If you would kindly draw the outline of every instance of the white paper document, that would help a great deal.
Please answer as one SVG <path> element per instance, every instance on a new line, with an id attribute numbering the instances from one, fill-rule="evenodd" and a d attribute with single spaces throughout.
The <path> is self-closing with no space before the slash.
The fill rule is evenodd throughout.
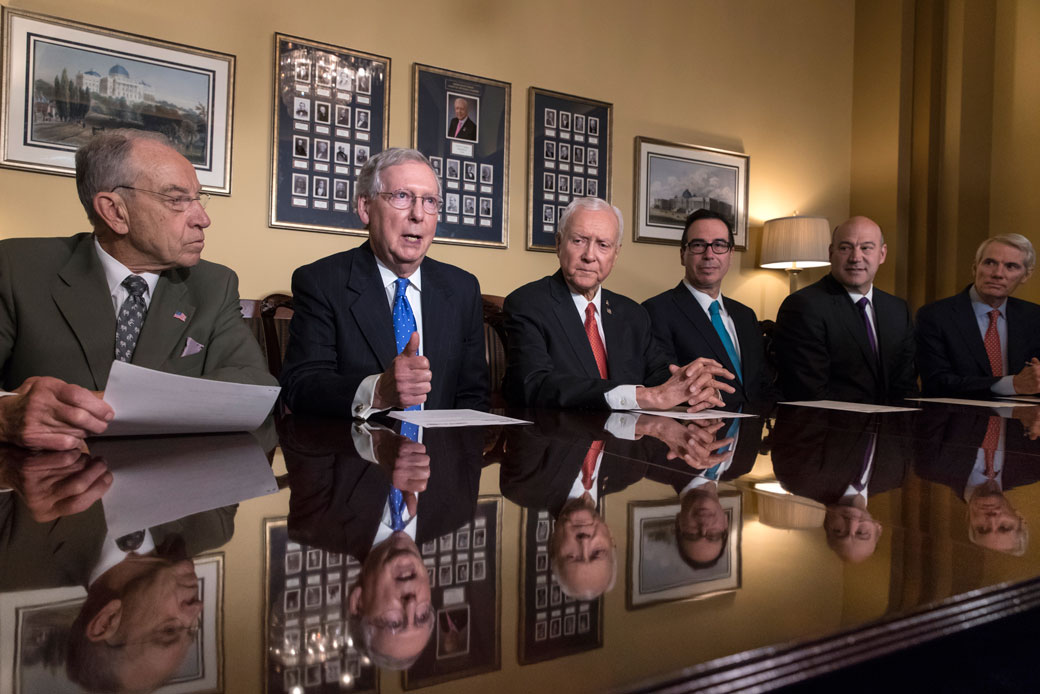
<path id="1" fill-rule="evenodd" d="M 794 401 L 782 402 L 778 404 L 827 409 L 869 414 L 878 413 L 901 412 L 917 411 L 921 408 L 902 407 L 879 405 L 839 401 L 827 400 L 818 400 L 814 401 Z"/>
<path id="2" fill-rule="evenodd" d="M 266 386 L 223 382 L 165 373 L 119 361 L 114 361 L 103 399 L 115 410 L 115 416 L 102 436 L 115 436 L 250 431 L 259 427 L 271 410 L 280 390 L 278 386 Z"/>
<path id="3" fill-rule="evenodd" d="M 531 422 L 470 409 L 444 409 L 440 410 L 427 410 L 393 411 L 388 413 L 389 417 L 428 428 L 445 427 L 480 426 L 502 424 L 531 424 Z"/>
<path id="4" fill-rule="evenodd" d="M 1037 404 L 1040 404 L 1040 397 L 1036 396 L 1000 396 L 1004 400 L 1010 400 L 1018 402 Z"/>
<path id="5" fill-rule="evenodd" d="M 1014 406 L 1010 402 L 951 398 L 908 398 L 906 399 L 922 402 L 927 402 L 958 405 L 999 408 L 1009 408 Z"/>
<path id="6" fill-rule="evenodd" d="M 102 458 L 113 475 L 113 484 L 102 500 L 109 534 L 117 536 L 175 520 L 191 514 L 214 509 L 277 492 L 277 483 L 264 451 L 252 435 L 239 433 L 201 436 L 96 440 L 89 444 L 91 454 Z"/>
<path id="7" fill-rule="evenodd" d="M 665 410 L 658 410 L 638 409 L 630 410 L 634 413 L 662 416 L 683 420 L 696 420 L 715 419 L 738 418 L 753 417 L 758 416 L 753 414 L 741 413 L 710 409 L 694 413 L 687 412 L 682 407 Z"/>

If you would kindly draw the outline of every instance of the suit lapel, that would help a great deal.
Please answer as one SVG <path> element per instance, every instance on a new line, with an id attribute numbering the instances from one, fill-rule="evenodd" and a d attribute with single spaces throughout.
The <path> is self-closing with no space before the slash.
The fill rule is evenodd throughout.
<path id="1" fill-rule="evenodd" d="M 561 328 L 575 355 L 576 361 L 580 363 L 586 375 L 591 378 L 599 378 L 600 376 L 591 347 L 584 329 L 584 324 L 576 309 L 568 288 L 562 277 L 562 273 L 558 271 L 550 280 L 551 294 L 554 300 L 553 311 Z M 612 342 L 610 334 L 618 332 L 614 329 L 608 329 L 612 322 L 612 313 L 607 314 L 605 304 L 602 308 L 604 324 L 603 328 L 607 343 L 608 369 L 610 365 L 610 355 L 615 351 L 611 349 Z"/>
<path id="2" fill-rule="evenodd" d="M 879 365 L 870 346 L 865 324 L 859 309 L 852 301 L 844 287 L 829 275 L 824 278 L 830 280 L 830 289 L 835 314 L 840 322 L 853 338 L 860 350 L 864 360 L 870 369 L 875 378 L 879 377 Z M 876 290 L 874 307 L 875 315 L 875 321 L 878 331 L 877 337 L 879 349 L 879 354 L 884 354 L 881 350 L 881 332 L 883 309 L 878 307 L 876 299 L 881 295 Z"/>
<path id="3" fill-rule="evenodd" d="M 423 323 L 422 332 L 422 354 L 433 364 L 447 364 L 447 354 L 452 350 L 448 340 L 449 335 L 458 334 L 453 325 L 449 325 L 448 314 L 442 307 L 452 306 L 453 294 L 441 281 L 438 269 L 434 262 L 424 261 L 422 271 L 422 285 L 421 296 Z M 435 370 L 433 383 L 428 402 L 435 403 L 441 401 L 436 392 L 443 386 L 443 379 L 439 379 Z"/>
<path id="4" fill-rule="evenodd" d="M 723 344 L 709 318 L 685 285 L 681 282 L 673 291 L 673 295 L 683 315 L 691 322 L 702 338 L 710 347 L 712 351 L 711 357 L 725 366 L 728 370 L 733 371 L 734 366 L 731 362 Z"/>
<path id="5" fill-rule="evenodd" d="M 1026 347 L 1027 343 L 1027 331 L 1040 329 L 1040 326 L 1030 326 L 1026 324 L 1026 319 L 1023 314 L 1022 305 L 1012 298 L 1008 298 L 1006 306 L 1007 330 L 1007 356 L 1008 364 L 1004 366 L 1008 374 L 1016 374 L 1027 361 Z M 976 328 L 976 335 L 979 334 Z"/>
<path id="6" fill-rule="evenodd" d="M 115 313 L 111 306 L 112 301 L 101 265 L 93 246 L 93 235 L 85 235 L 66 264 L 58 274 L 59 281 L 55 282 L 51 296 L 80 343 L 94 382 L 94 390 L 104 389 L 114 356 Z"/>
<path id="7" fill-rule="evenodd" d="M 184 281 L 190 270 L 184 269 L 165 272 L 161 275 L 149 307 L 132 360 L 133 364 L 153 369 L 160 369 L 167 358 L 174 358 L 178 356 L 175 351 L 194 318 L 196 306 L 190 301 Z M 183 321 L 175 316 L 182 313 L 187 318 Z"/>
<path id="8" fill-rule="evenodd" d="M 350 310 L 359 328 L 359 333 L 366 341 L 379 362 L 381 368 L 385 371 L 397 353 L 391 314 L 375 260 L 366 242 L 362 247 L 363 253 L 354 254 L 353 265 L 349 272 L 348 288 L 354 295 L 350 304 Z"/>
<path id="9" fill-rule="evenodd" d="M 740 386 L 746 390 L 746 383 L 748 374 L 758 373 L 757 357 L 759 352 L 749 347 L 762 339 L 758 323 L 754 321 L 745 321 L 738 318 L 739 313 L 735 308 L 731 300 L 723 296 L 723 301 L 729 314 L 733 320 L 738 342 L 742 370 Z"/>
<path id="10" fill-rule="evenodd" d="M 981 373 L 987 375 L 991 374 L 991 367 L 971 300 L 970 295 L 967 290 L 956 296 L 956 304 L 952 319 L 954 327 L 971 356 L 975 361 Z M 1010 306 L 1012 302 L 1008 302 L 1008 356 L 1010 361 L 1012 354 L 1010 349 L 1012 342 L 1011 335 Z"/>

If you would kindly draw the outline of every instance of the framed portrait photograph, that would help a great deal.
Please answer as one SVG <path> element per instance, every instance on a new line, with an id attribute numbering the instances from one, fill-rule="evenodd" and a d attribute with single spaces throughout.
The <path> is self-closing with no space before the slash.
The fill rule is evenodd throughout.
<path id="1" fill-rule="evenodd" d="M 108 129 L 127 128 L 162 133 L 195 168 L 204 192 L 226 195 L 231 193 L 231 165 L 233 104 L 236 56 L 48 16 L 2 7 L 3 87 L 0 121 L 0 166 L 70 176 L 75 174 L 74 152 L 89 140 L 93 133 Z"/>
<path id="2" fill-rule="evenodd" d="M 529 91 L 528 112 L 527 250 L 554 251 L 559 214 L 547 212 L 548 208 L 565 207 L 576 197 L 593 196 L 610 201 L 611 181 L 612 104 L 577 96 L 531 87 Z"/>
<path id="3" fill-rule="evenodd" d="M 686 217 L 697 209 L 707 209 L 720 213 L 732 223 L 736 250 L 746 250 L 748 234 L 747 206 L 748 202 L 749 155 L 725 150 L 637 137 L 635 143 L 636 191 L 634 209 L 633 237 L 636 242 L 680 245 Z"/>
<path id="4" fill-rule="evenodd" d="M 277 228 L 359 235 L 366 234 L 349 193 L 362 167 L 369 157 L 385 149 L 388 141 L 390 58 L 282 34 L 275 34 L 273 153 L 269 226 Z M 310 149 L 305 149 L 300 142 L 306 137 Z M 335 182 L 330 194 L 330 180 Z"/>
<path id="5" fill-rule="evenodd" d="M 511 85 L 506 82 L 415 63 L 413 71 L 412 146 L 430 158 L 446 161 L 443 172 L 437 171 L 444 193 L 445 203 L 434 241 L 439 242 L 499 248 L 508 248 L 508 188 Z M 490 204 L 476 204 L 480 196 L 492 199 Z M 449 205 L 449 195 L 463 202 Z"/>
<path id="6" fill-rule="evenodd" d="M 739 489 L 721 483 L 718 488 L 718 501 L 727 522 L 727 530 L 717 542 L 719 549 L 716 559 L 699 562 L 708 565 L 696 568 L 683 557 L 676 534 L 677 520 L 681 505 L 678 499 L 638 502 L 628 504 L 629 529 L 626 605 L 628 609 L 645 607 L 653 604 L 703 598 L 739 589 L 741 585 L 741 561 L 742 495 Z M 711 543 L 713 539 L 709 537 L 703 541 Z"/>

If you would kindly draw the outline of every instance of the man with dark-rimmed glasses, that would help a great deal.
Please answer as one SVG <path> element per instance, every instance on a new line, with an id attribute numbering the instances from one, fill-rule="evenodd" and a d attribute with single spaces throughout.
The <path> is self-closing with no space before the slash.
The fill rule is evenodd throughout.
<path id="1" fill-rule="evenodd" d="M 425 156 L 416 150 L 395 148 L 379 153 L 366 162 L 356 183 L 356 211 L 369 233 L 369 240 L 358 248 L 325 258 L 295 270 L 292 281 L 295 309 L 282 379 L 287 404 L 295 412 L 367 418 L 372 413 L 393 408 L 488 408 L 488 379 L 484 349 L 481 293 L 476 277 L 460 269 L 425 257 L 435 234 L 442 198 L 440 182 Z"/>
<path id="2" fill-rule="evenodd" d="M 77 192 L 94 231 L 69 237 L 8 239 L 0 243 L 0 370 L 3 388 L 14 393 L 0 397 L 0 440 L 34 448 L 62 450 L 77 447 L 85 437 L 105 431 L 114 411 L 91 391 L 104 391 L 114 360 L 183 375 L 249 383 L 273 384 L 257 343 L 242 320 L 236 275 L 229 268 L 200 260 L 210 219 L 204 208 L 210 196 L 203 194 L 193 165 L 156 133 L 117 129 L 96 135 L 76 153 Z"/>
<path id="3" fill-rule="evenodd" d="M 773 372 L 765 361 L 762 336 L 754 310 L 720 293 L 722 282 L 730 267 L 734 242 L 731 222 L 718 212 L 702 209 L 688 215 L 680 251 L 680 261 L 685 269 L 684 279 L 675 287 L 646 301 L 644 305 L 650 315 L 654 333 L 671 363 L 687 363 L 700 357 L 715 359 L 737 377 L 730 383 L 736 390 L 732 393 L 721 393 L 727 406 L 754 400 L 770 399 L 773 395 Z"/>

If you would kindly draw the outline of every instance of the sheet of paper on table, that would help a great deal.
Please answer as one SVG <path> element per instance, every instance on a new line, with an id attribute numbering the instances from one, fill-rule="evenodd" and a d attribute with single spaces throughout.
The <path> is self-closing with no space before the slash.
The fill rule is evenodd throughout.
<path id="1" fill-rule="evenodd" d="M 1003 401 L 991 401 L 970 399 L 948 398 L 906 398 L 909 400 L 913 400 L 921 402 L 926 402 L 956 405 L 972 406 L 996 408 L 1009 408 L 1015 406 L 1011 403 Z"/>
<path id="2" fill-rule="evenodd" d="M 665 410 L 635 409 L 630 411 L 641 414 L 664 416 L 676 419 L 690 420 L 719 419 L 753 417 L 758 416 L 753 414 L 742 413 L 711 409 L 693 413 L 686 412 L 682 407 Z"/>
<path id="3" fill-rule="evenodd" d="M 1002 400 L 1010 400 L 1018 402 L 1030 403 L 1035 404 L 1040 404 L 1040 397 L 1036 396 L 1001 396 Z"/>
<path id="4" fill-rule="evenodd" d="M 90 453 L 103 459 L 113 476 L 112 486 L 104 495 L 103 506 L 109 534 L 118 536 L 179 519 L 192 514 L 219 508 L 277 492 L 277 483 L 265 453 L 256 439 L 251 434 L 236 433 L 201 436 L 152 437 L 94 440 L 89 443 Z"/>
<path id="5" fill-rule="evenodd" d="M 502 424 L 531 424 L 531 422 L 470 409 L 443 409 L 437 410 L 392 411 L 387 413 L 389 417 L 427 428 L 446 427 L 479 426 Z"/>
<path id="6" fill-rule="evenodd" d="M 279 392 L 280 387 L 230 383 L 170 374 L 118 361 L 114 361 L 103 399 L 115 410 L 115 416 L 102 436 L 148 435 L 248 431 L 258 428 L 270 412 Z"/>
<path id="7" fill-rule="evenodd" d="M 837 410 L 851 412 L 872 414 L 877 413 L 902 412 L 917 411 L 921 408 L 889 406 L 872 404 L 827 400 L 816 400 L 814 401 L 794 401 L 780 402 L 779 404 Z"/>

